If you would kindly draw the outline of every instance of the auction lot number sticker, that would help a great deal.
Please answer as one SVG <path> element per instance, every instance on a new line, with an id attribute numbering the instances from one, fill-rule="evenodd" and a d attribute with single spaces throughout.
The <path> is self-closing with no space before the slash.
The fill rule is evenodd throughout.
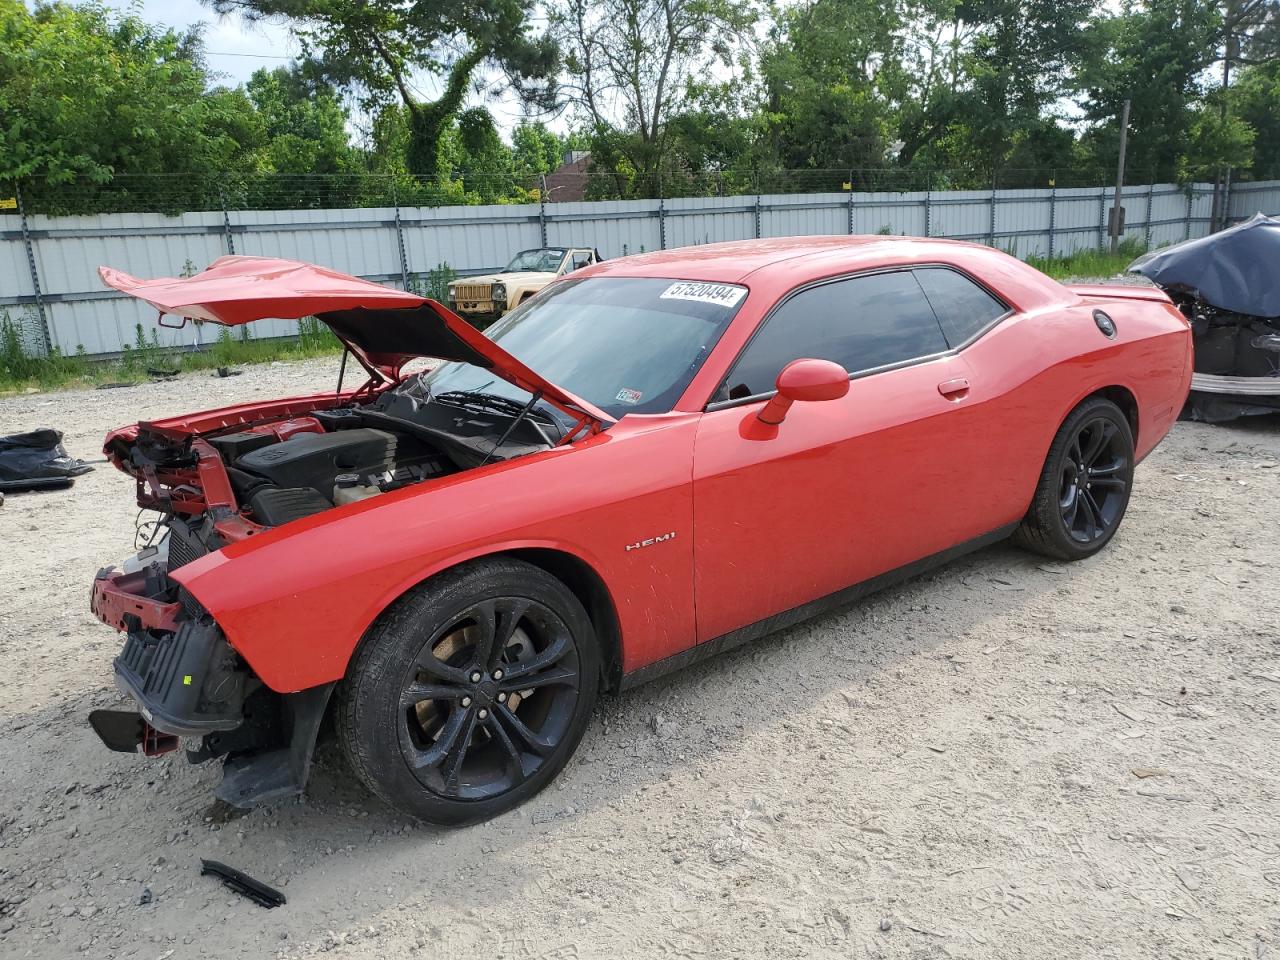
<path id="1" fill-rule="evenodd" d="M 728 308 L 736 305 L 746 293 L 746 288 L 734 285 L 703 282 L 681 281 L 672 284 L 660 295 L 660 299 L 670 299 L 692 301 L 712 304 Z"/>

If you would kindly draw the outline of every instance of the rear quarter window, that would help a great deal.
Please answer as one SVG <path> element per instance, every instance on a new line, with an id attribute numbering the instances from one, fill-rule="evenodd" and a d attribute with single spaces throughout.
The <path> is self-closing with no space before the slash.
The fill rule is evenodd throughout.
<path id="1" fill-rule="evenodd" d="M 937 316 L 951 349 L 965 345 L 1007 312 L 1009 308 L 981 286 L 963 274 L 945 267 L 917 268 L 914 272 Z"/>

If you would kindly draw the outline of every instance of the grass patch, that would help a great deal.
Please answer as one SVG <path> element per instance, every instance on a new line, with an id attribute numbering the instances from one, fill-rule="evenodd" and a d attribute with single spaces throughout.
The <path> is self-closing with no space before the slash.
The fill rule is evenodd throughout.
<path id="1" fill-rule="evenodd" d="M 1033 256 L 1025 259 L 1028 264 L 1059 281 L 1081 277 L 1108 277 L 1124 272 L 1131 262 L 1147 250 L 1138 241 L 1126 240 L 1119 245 L 1119 253 L 1113 254 L 1097 250 L 1085 250 L 1061 257 L 1047 258 Z"/>

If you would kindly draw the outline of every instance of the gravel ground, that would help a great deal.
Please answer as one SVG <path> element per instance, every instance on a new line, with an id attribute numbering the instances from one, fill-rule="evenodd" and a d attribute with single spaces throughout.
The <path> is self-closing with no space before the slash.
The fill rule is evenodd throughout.
<path id="1" fill-rule="evenodd" d="M 308 796 L 222 823 L 209 810 L 217 769 L 107 753 L 84 725 L 89 709 L 122 703 L 108 681 L 118 639 L 86 610 L 92 573 L 132 549 L 132 481 L 103 466 L 69 492 L 12 495 L 0 511 L 0 955 L 7 957 L 380 957 L 480 955 L 527 958 L 671 956 L 1280 958 L 1280 728 L 1275 579 L 1280 566 L 1280 417 L 1224 426 L 1182 423 L 1137 472 L 1136 495 L 1120 535 L 1103 555 L 1072 567 L 1044 562 L 1001 544 L 912 583 L 602 704 L 577 757 L 553 787 L 522 809 L 489 824 L 447 833 L 411 824 L 352 784 L 332 747 L 323 747 Z M 0 433 L 48 424 L 65 430 L 72 454 L 94 458 L 105 429 L 128 421 L 333 385 L 335 362 L 252 368 L 230 381 L 197 376 L 136 388 L 0 398 Z M 267 912 L 197 875 L 199 857 L 223 860 L 285 890 L 289 905 Z"/>

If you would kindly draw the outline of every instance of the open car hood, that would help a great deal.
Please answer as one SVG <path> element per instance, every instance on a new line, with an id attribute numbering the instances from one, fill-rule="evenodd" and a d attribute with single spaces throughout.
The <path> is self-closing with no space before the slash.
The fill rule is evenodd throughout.
<path id="1" fill-rule="evenodd" d="M 143 280 L 103 265 L 98 272 L 106 285 L 150 304 L 163 314 L 235 326 L 266 318 L 295 319 L 313 315 L 326 324 L 372 375 L 393 383 L 406 363 L 419 357 L 463 362 L 486 368 L 522 389 L 541 396 L 575 418 L 586 418 L 602 425 L 614 420 L 602 411 L 539 375 L 439 302 L 305 262 L 253 256 L 223 256 L 192 277 Z"/>

